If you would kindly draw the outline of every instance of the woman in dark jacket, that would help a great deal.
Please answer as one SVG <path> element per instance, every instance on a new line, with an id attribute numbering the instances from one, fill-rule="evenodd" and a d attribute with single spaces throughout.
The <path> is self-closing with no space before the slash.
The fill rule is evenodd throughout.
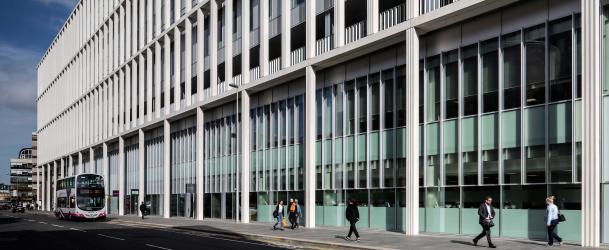
<path id="1" fill-rule="evenodd" d="M 351 236 L 353 232 L 354 233 L 356 237 L 356 241 L 360 241 L 359 233 L 358 232 L 356 228 L 356 224 L 359 220 L 359 212 L 357 206 L 353 203 L 355 203 L 353 199 L 351 199 L 346 209 L 346 219 L 349 221 L 350 225 L 350 229 L 348 235 L 344 238 L 347 240 L 351 240 Z"/>

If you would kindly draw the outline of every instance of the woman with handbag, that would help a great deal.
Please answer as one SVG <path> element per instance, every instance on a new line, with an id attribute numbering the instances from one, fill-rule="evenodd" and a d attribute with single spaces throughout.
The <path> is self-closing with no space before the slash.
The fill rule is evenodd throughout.
<path id="1" fill-rule="evenodd" d="M 474 246 L 477 246 L 478 241 L 483 237 L 486 236 L 489 248 L 496 248 L 496 246 L 492 243 L 491 238 L 491 229 L 494 225 L 493 220 L 495 216 L 495 212 L 492 206 L 492 197 L 487 196 L 484 201 L 480 206 L 478 211 L 479 219 L 479 223 L 482 228 L 482 232 L 478 236 L 473 239 Z"/>
<path id="2" fill-rule="evenodd" d="M 547 245 L 552 246 L 555 238 L 557 240 L 559 245 L 562 245 L 562 238 L 556 234 L 556 228 L 560 221 L 559 218 L 560 218 L 558 208 L 554 203 L 554 196 L 546 197 L 547 210 L 546 208 L 545 220 L 547 228 L 548 237 L 548 241 Z M 564 216 L 562 216 L 562 220 L 565 221 Z"/>
<path id="3" fill-rule="evenodd" d="M 284 210 L 283 201 L 281 200 L 279 201 L 278 202 L 276 208 L 273 213 L 273 215 L 276 219 L 276 222 L 273 227 L 273 230 L 275 230 L 279 229 L 283 231 L 284 230 L 283 228 L 282 221 L 283 223 Z M 277 228 L 278 224 L 281 227 Z"/>

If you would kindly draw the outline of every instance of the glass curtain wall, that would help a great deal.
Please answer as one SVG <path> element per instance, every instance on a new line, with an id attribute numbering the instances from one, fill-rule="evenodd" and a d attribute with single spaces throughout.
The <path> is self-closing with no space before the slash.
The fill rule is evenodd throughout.
<path id="1" fill-rule="evenodd" d="M 164 158 L 164 145 L 163 128 L 161 127 L 145 132 L 145 191 L 145 203 L 150 212 L 151 215 L 163 216 L 164 171 L 163 172 Z"/>
<path id="2" fill-rule="evenodd" d="M 305 121 L 304 90 L 304 79 L 298 79 L 292 82 L 252 95 L 250 115 L 251 127 L 251 161 L 250 168 L 251 174 L 250 215 L 252 220 L 263 222 L 273 220 L 272 213 L 278 200 L 283 200 L 285 205 L 290 198 L 297 199 L 303 210 L 300 222 L 304 226 L 304 217 L 308 215 L 304 209 L 304 145 L 303 147 Z M 317 178 L 328 186 L 332 184 L 331 179 Z M 332 170 L 332 164 L 323 167 Z"/>
<path id="3" fill-rule="evenodd" d="M 467 44 L 442 53 L 425 55 L 422 63 L 424 75 L 423 108 L 424 115 L 423 127 L 423 179 L 420 197 L 420 229 L 425 232 L 440 233 L 477 234 L 480 230 L 477 220 L 477 208 L 486 195 L 494 197 L 497 214 L 495 232 L 505 237 L 545 239 L 545 225 L 541 219 L 545 212 L 545 197 L 555 195 L 561 212 L 572 219 L 562 223 L 558 233 L 568 241 L 579 241 L 581 234 L 580 160 L 581 141 L 580 60 L 580 41 L 579 15 L 570 15 L 543 23 L 533 23 L 520 31 L 510 32 L 472 44 Z M 461 62 L 460 66 L 454 66 L 454 62 Z"/>
<path id="4" fill-rule="evenodd" d="M 171 143 L 170 175 L 171 180 L 170 187 L 171 191 L 170 206 L 170 215 L 174 216 L 194 218 L 196 211 L 195 202 L 196 194 L 196 174 L 195 170 L 196 164 L 196 117 L 189 117 L 171 124 L 171 133 L 170 137 Z"/>

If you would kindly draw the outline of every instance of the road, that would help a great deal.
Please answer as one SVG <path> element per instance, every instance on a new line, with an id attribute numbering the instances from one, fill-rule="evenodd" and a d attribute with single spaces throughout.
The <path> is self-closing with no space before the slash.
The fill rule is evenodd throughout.
<path id="1" fill-rule="evenodd" d="M 235 237 L 183 230 L 159 226 L 131 224 L 124 222 L 111 221 L 101 222 L 79 222 L 59 220 L 49 215 L 28 213 L 10 213 L 10 211 L 0 211 L 0 249 L 106 249 L 118 250 L 125 249 L 133 250 L 138 249 L 162 250 L 185 249 L 286 249 L 285 246 L 276 246 L 263 242 L 258 242 Z"/>

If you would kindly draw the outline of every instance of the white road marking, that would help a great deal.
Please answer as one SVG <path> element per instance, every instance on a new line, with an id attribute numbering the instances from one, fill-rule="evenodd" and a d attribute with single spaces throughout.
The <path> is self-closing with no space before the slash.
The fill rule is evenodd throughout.
<path id="1" fill-rule="evenodd" d="M 144 244 L 147 246 L 160 249 L 167 250 L 171 250 L 173 249 L 158 246 L 150 244 Z"/>
<path id="2" fill-rule="evenodd" d="M 54 224 L 50 224 L 53 226 L 63 228 L 64 226 Z"/>
<path id="3" fill-rule="evenodd" d="M 45 224 L 49 224 L 46 222 L 41 221 L 38 223 Z"/>
<path id="4" fill-rule="evenodd" d="M 26 220 L 30 222 L 35 222 L 35 220 L 30 219 Z"/>
<path id="5" fill-rule="evenodd" d="M 106 235 L 102 234 L 97 234 L 100 236 L 113 239 L 120 240 L 122 241 L 126 239 L 124 239 L 120 238 Z"/>
<path id="6" fill-rule="evenodd" d="M 86 231 L 79 229 L 74 228 L 70 228 L 68 229 L 78 231 L 85 232 L 86 232 Z"/>

